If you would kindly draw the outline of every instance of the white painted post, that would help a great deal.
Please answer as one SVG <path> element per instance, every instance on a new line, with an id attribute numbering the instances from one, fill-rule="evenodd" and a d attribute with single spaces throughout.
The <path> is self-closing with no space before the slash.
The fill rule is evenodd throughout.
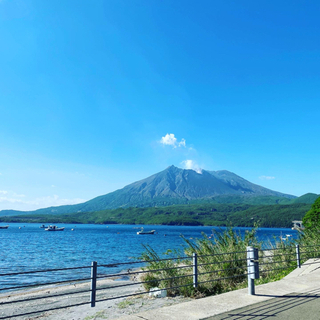
<path id="1" fill-rule="evenodd" d="M 196 288 L 197 288 L 198 284 L 198 277 L 197 258 L 197 254 L 195 253 L 193 253 L 193 287 Z"/>
<path id="2" fill-rule="evenodd" d="M 256 248 L 251 247 L 247 247 L 247 263 L 248 283 L 248 294 L 250 295 L 254 295 L 255 293 L 254 279 L 258 279 L 259 277 L 259 268 L 258 253 L 258 249 Z"/>

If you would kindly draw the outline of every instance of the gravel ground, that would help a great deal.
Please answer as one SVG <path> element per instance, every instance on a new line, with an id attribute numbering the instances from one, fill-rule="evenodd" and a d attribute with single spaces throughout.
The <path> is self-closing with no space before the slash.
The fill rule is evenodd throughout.
<path id="1" fill-rule="evenodd" d="M 137 294 L 133 296 L 97 302 L 95 307 L 91 307 L 89 302 L 90 300 L 90 283 L 71 283 L 67 285 L 41 287 L 26 291 L 19 291 L 0 294 L 0 319 L 20 319 L 29 320 L 44 319 L 51 320 L 55 319 L 60 320 L 80 320 L 103 319 L 115 319 L 125 315 L 145 311 L 191 300 L 190 298 L 179 297 L 169 298 L 150 298 L 148 294 L 138 294 L 146 291 L 138 284 L 130 280 L 126 281 L 110 280 L 100 280 L 98 288 L 106 288 L 97 292 L 96 301 L 113 297 Z M 80 304 L 85 302 L 86 304 L 72 307 L 60 308 L 62 307 L 74 304 Z M 125 284 L 129 286 L 114 288 L 109 288 L 115 286 L 120 286 Z M 49 310 L 44 312 L 32 313 L 40 310 Z M 81 293 L 74 293 L 79 291 L 88 291 Z M 20 300 L 26 300 L 28 301 L 17 302 Z M 35 298 L 44 297 L 41 299 L 35 299 Z"/>

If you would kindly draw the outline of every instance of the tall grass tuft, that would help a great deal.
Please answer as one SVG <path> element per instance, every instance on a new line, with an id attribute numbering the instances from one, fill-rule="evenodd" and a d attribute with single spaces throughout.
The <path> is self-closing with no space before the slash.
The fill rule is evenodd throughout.
<path id="1" fill-rule="evenodd" d="M 260 284 L 279 280 L 288 274 L 292 271 L 297 267 L 296 256 L 296 251 L 295 246 L 296 242 L 289 239 L 277 241 L 277 238 L 274 244 L 269 242 L 267 250 L 260 251 L 259 264 L 260 262 L 260 279 L 256 281 L 256 284 Z"/>
<path id="2" fill-rule="evenodd" d="M 304 262 L 311 258 L 319 258 L 320 256 L 320 231 L 317 229 L 307 229 L 302 232 L 301 233 L 299 238 L 297 242 L 300 246 L 301 258 L 302 262 Z"/>
<path id="3" fill-rule="evenodd" d="M 192 273 L 190 263 L 187 259 L 173 258 L 163 259 L 148 245 L 144 245 L 145 251 L 141 256 L 140 259 L 149 263 L 146 268 L 141 268 L 147 272 L 142 277 L 146 291 L 154 287 L 158 287 L 162 289 L 167 289 L 167 295 L 172 296 L 177 295 L 194 296 L 194 289 L 192 285 Z M 172 252 L 169 249 L 165 254 L 169 256 Z"/>

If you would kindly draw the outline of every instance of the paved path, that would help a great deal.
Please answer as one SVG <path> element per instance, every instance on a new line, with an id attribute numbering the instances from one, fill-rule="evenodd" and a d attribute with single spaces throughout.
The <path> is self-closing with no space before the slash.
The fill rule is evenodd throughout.
<path id="1" fill-rule="evenodd" d="M 279 297 L 263 302 L 252 305 L 242 308 L 227 312 L 211 317 L 206 318 L 206 320 L 261 320 L 265 319 L 284 320 L 288 319 L 293 320 L 302 320 L 300 319 L 316 320 L 320 320 L 320 289 L 316 289 L 303 294 L 295 293 Z"/>

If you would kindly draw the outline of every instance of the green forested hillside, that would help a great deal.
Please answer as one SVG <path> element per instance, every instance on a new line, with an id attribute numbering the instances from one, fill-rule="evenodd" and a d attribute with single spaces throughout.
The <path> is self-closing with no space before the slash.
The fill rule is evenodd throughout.
<path id="1" fill-rule="evenodd" d="M 121 208 L 110 210 L 105 210 L 87 213 L 79 213 L 60 215 L 23 215 L 8 217 L 1 217 L 0 222 L 25 222 L 48 223 L 87 223 L 110 224 L 150 224 L 173 225 L 206 225 L 223 226 L 227 225 L 240 226 L 252 226 L 257 221 L 261 227 L 292 227 L 292 220 L 301 220 L 307 211 L 311 208 L 311 204 L 300 203 L 288 204 L 264 205 L 240 204 L 205 204 L 182 205 L 175 205 L 166 207 L 138 208 Z"/>
<path id="2" fill-rule="evenodd" d="M 104 195 L 99 196 L 85 202 L 73 205 L 65 205 L 38 209 L 30 212 L 26 212 L 10 210 L 4 210 L 0 211 L 0 216 L 12 216 L 30 214 L 47 214 L 52 215 L 69 214 L 81 212 L 92 212 L 102 210 L 110 210 L 119 208 L 142 207 L 155 207 L 177 205 L 184 205 L 200 203 L 243 203 L 256 205 L 273 204 L 288 204 L 295 200 L 295 196 L 274 191 L 252 183 L 233 173 L 225 170 L 217 171 L 210 171 L 202 170 L 201 174 L 191 170 L 182 169 L 172 166 L 158 173 L 144 179 L 128 185 L 123 188 Z M 301 203 L 309 203 L 307 198 Z"/>

